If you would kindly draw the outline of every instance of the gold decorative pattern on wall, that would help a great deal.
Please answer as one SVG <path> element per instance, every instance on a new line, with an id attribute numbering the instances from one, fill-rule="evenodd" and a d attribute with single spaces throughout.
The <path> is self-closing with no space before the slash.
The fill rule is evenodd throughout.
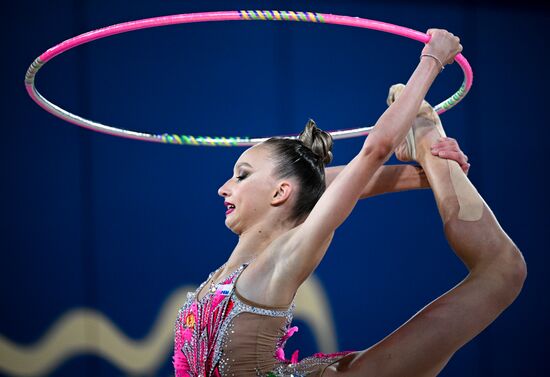
<path id="1" fill-rule="evenodd" d="M 55 322 L 38 341 L 30 345 L 19 345 L 0 334 L 0 372 L 15 376 L 36 376 L 50 373 L 66 360 L 80 354 L 94 354 L 107 360 L 127 374 L 153 374 L 170 355 L 173 348 L 173 328 L 178 309 L 185 302 L 188 291 L 194 291 L 194 286 L 184 286 L 174 291 L 167 299 L 150 331 L 144 338 L 137 340 L 128 337 L 108 318 L 96 310 L 82 308 L 68 311 Z M 295 317 L 307 323 L 315 337 L 320 352 L 336 352 L 335 330 L 327 297 L 319 281 L 315 276 L 311 276 L 297 292 Z"/>

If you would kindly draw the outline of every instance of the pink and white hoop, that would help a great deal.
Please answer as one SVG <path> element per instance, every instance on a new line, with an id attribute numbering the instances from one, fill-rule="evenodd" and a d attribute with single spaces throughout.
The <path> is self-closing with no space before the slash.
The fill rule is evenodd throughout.
<path id="1" fill-rule="evenodd" d="M 431 38 L 426 34 L 407 28 L 383 22 L 355 17 L 309 12 L 277 11 L 229 11 L 182 14 L 151 18 L 117 24 L 88 32 L 69 39 L 49 49 L 37 58 L 30 66 L 25 77 L 26 90 L 32 99 L 48 112 L 66 121 L 88 129 L 116 136 L 146 141 L 188 145 L 225 146 L 249 146 L 264 141 L 267 137 L 260 137 L 252 138 L 235 136 L 231 137 L 204 137 L 176 134 L 148 134 L 109 126 L 80 117 L 65 110 L 45 99 L 37 90 L 35 86 L 35 75 L 43 65 L 56 56 L 79 45 L 116 34 L 142 29 L 176 24 L 219 21 L 261 20 L 266 21 L 296 21 L 335 24 L 377 30 L 402 36 L 425 43 Z M 455 60 L 463 70 L 464 80 L 458 91 L 435 107 L 436 111 L 440 114 L 453 107 L 466 96 L 472 85 L 473 73 L 468 61 L 459 53 Z M 368 135 L 372 127 L 363 127 L 350 129 L 330 131 L 334 139 L 341 139 Z"/>

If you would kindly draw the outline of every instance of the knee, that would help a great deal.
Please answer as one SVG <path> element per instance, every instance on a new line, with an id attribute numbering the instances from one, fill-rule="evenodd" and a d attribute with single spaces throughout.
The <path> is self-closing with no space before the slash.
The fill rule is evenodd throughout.
<path id="1" fill-rule="evenodd" d="M 501 251 L 484 269 L 486 274 L 492 278 L 495 283 L 495 295 L 505 307 L 509 306 L 518 296 L 522 289 L 527 276 L 527 266 L 524 257 L 518 248 L 514 244 L 512 246 Z"/>
<path id="2" fill-rule="evenodd" d="M 514 245 L 513 246 L 509 254 L 506 262 L 505 275 L 508 282 L 508 286 L 514 296 L 513 299 L 520 293 L 523 287 L 525 281 L 527 277 L 527 266 L 523 255 L 519 249 Z"/>

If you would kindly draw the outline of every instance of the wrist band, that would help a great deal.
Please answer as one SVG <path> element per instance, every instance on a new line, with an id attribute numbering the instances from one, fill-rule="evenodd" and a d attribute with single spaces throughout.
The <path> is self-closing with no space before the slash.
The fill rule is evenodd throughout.
<path id="1" fill-rule="evenodd" d="M 423 54 L 421 54 L 420 58 L 425 57 L 425 56 L 430 57 L 436 60 L 439 64 L 441 68 L 440 69 L 440 73 L 444 68 L 444 66 L 440 59 L 434 55 L 425 53 Z"/>

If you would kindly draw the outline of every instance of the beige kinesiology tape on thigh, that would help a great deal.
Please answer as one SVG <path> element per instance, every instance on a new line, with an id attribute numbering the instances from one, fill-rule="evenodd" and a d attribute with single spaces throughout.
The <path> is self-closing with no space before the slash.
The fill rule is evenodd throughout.
<path id="1" fill-rule="evenodd" d="M 450 176 L 453 187 L 458 201 L 459 207 L 458 219 L 465 221 L 477 221 L 482 217 L 484 205 L 483 200 L 471 182 L 466 178 L 465 174 L 456 162 L 447 160 L 447 164 L 449 168 Z"/>

